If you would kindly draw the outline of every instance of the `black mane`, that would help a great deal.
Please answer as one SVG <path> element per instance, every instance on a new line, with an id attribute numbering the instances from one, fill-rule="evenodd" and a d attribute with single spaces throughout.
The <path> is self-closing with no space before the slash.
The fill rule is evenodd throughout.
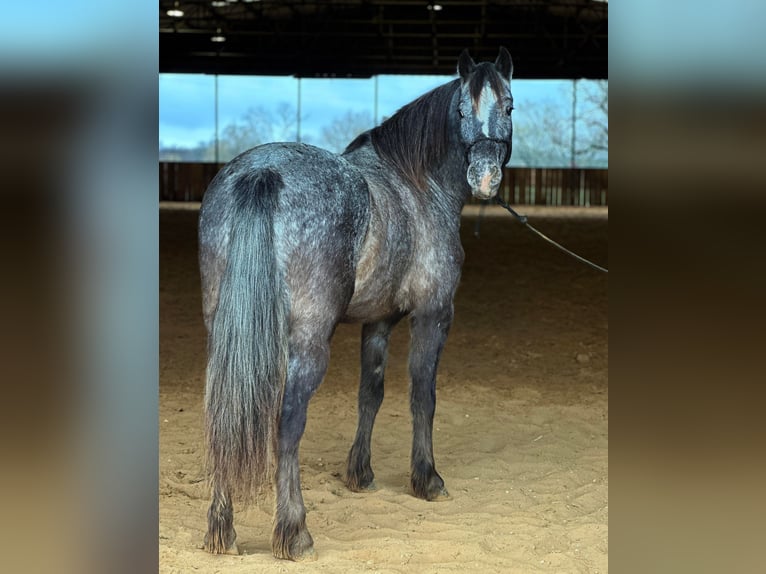
<path id="1" fill-rule="evenodd" d="M 360 135 L 349 144 L 344 153 L 352 152 L 370 141 L 379 155 L 386 160 L 410 183 L 417 189 L 425 190 L 427 186 L 426 180 L 431 167 L 445 155 L 449 142 L 448 123 L 451 100 L 460 83 L 459 78 L 436 88 L 405 105 L 380 125 Z M 497 96 L 501 97 L 504 90 L 503 83 L 493 64 L 484 62 L 475 66 L 469 78 L 469 92 L 476 108 L 482 88 L 488 83 Z"/>
<path id="2" fill-rule="evenodd" d="M 380 125 L 356 138 L 346 149 L 346 153 L 358 148 L 368 141 L 372 143 L 377 153 L 395 167 L 403 177 L 418 189 L 425 190 L 427 185 L 426 180 L 430 166 L 443 157 L 447 150 L 449 139 L 447 127 L 452 97 L 460 82 L 456 79 L 425 94 L 403 107 Z"/>

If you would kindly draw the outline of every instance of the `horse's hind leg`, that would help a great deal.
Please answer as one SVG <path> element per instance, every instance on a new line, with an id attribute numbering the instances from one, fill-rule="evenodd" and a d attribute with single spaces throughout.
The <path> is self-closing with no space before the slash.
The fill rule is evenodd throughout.
<path id="1" fill-rule="evenodd" d="M 432 440 L 432 431 L 435 408 L 436 374 L 439 358 L 447 336 L 452 317 L 452 309 L 450 305 L 449 309 L 434 313 L 414 314 L 411 319 L 410 373 L 412 381 L 410 389 L 411 410 L 413 418 L 413 439 L 411 459 L 411 485 L 414 496 L 431 501 L 449 496 L 442 479 L 435 469 Z"/>
<path id="2" fill-rule="evenodd" d="M 214 484 L 212 501 L 208 513 L 208 530 L 204 538 L 204 548 L 209 552 L 216 554 L 239 554 L 235 543 L 236 532 L 233 526 L 233 510 L 230 497 L 224 489 Z"/>
<path id="3" fill-rule="evenodd" d="M 374 489 L 374 474 L 370 465 L 371 449 L 371 435 L 376 416 L 384 397 L 384 374 L 387 357 L 388 343 L 391 330 L 401 317 L 363 325 L 362 332 L 361 363 L 361 373 L 358 404 L 358 425 L 354 442 L 348 455 L 345 482 L 348 488 L 355 492 Z"/>
<path id="4" fill-rule="evenodd" d="M 311 333 L 301 334 L 299 327 L 291 333 L 289 364 L 279 428 L 279 447 L 276 481 L 277 500 L 272 545 L 275 557 L 299 561 L 316 559 L 312 538 L 306 525 L 306 512 L 301 491 L 299 461 L 299 444 L 305 428 L 308 403 L 324 377 L 329 359 L 329 340 L 332 330 L 319 334 Z"/>

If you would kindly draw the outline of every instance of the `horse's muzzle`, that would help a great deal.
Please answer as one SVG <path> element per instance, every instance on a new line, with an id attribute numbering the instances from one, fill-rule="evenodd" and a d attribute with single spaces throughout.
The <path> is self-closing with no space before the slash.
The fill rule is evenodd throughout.
<path id="1" fill-rule="evenodd" d="M 502 177 L 502 171 L 498 165 L 490 161 L 484 161 L 480 160 L 474 162 L 469 165 L 467 173 L 467 180 L 472 192 L 473 196 L 479 199 L 489 199 L 495 196 L 498 190 Z"/>
<path id="2" fill-rule="evenodd" d="M 509 157 L 510 143 L 501 140 L 485 138 L 478 140 L 470 145 L 467 150 L 466 155 L 468 166 L 466 177 L 473 196 L 479 199 L 490 199 L 496 195 L 502 179 L 502 167 Z"/>

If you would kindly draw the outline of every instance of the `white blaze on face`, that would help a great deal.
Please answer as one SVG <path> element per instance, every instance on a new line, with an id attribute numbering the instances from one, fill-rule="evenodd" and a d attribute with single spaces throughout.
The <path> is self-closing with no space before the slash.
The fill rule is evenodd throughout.
<path id="1" fill-rule="evenodd" d="M 483 87 L 478 104 L 477 115 L 478 120 L 481 122 L 481 130 L 483 135 L 488 136 L 489 124 L 489 117 L 492 107 L 495 104 L 493 91 L 488 82 Z"/>

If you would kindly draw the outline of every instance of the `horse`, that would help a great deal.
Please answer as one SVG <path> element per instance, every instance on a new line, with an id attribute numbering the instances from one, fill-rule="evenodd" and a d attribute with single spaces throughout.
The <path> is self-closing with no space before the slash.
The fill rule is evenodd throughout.
<path id="1" fill-rule="evenodd" d="M 513 101 L 510 86 L 513 66 L 509 52 L 501 47 L 495 61 L 476 64 L 466 49 L 457 60 L 457 78 L 407 104 L 380 125 L 356 137 L 340 155 L 302 143 L 268 143 L 240 154 L 220 170 L 205 192 L 199 215 L 199 259 L 208 354 L 204 406 L 206 465 L 212 496 L 203 548 L 212 553 L 237 553 L 232 501 L 250 502 L 266 486 L 275 484 L 276 498 L 272 537 L 273 556 L 294 561 L 317 559 L 301 492 L 298 451 L 306 422 L 308 402 L 326 375 L 334 329 L 341 322 L 361 323 L 361 374 L 358 399 L 358 426 L 346 463 L 344 482 L 352 492 L 376 488 L 370 462 L 373 425 L 384 395 L 384 373 L 390 331 L 402 319 L 408 316 L 411 334 L 409 394 L 413 428 L 410 476 L 411 494 L 429 502 L 450 496 L 435 465 L 432 442 L 437 367 L 453 318 L 453 302 L 465 256 L 459 237 L 461 209 L 469 198 L 489 199 L 496 195 L 511 151 Z"/>

